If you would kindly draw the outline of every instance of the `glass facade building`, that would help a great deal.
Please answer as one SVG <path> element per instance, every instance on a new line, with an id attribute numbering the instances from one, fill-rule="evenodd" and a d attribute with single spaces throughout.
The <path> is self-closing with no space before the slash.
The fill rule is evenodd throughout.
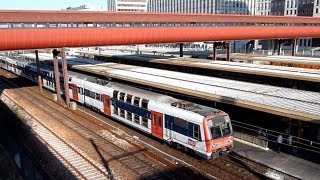
<path id="1" fill-rule="evenodd" d="M 255 4 L 253 0 L 149 0 L 148 5 L 147 12 L 155 12 L 176 13 L 195 13 L 218 14 L 254 14 Z"/>

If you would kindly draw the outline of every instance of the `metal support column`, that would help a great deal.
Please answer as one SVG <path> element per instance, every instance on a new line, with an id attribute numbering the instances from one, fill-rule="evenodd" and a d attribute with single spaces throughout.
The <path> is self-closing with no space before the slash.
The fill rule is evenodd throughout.
<path id="1" fill-rule="evenodd" d="M 228 42 L 225 43 L 226 53 L 226 61 L 230 61 L 230 53 L 231 55 L 230 47 L 230 43 Z"/>
<path id="2" fill-rule="evenodd" d="M 217 49 L 216 43 L 213 43 L 213 55 L 212 60 L 216 61 L 216 53 L 217 55 L 216 47 Z"/>
<path id="3" fill-rule="evenodd" d="M 291 55 L 294 56 L 295 56 L 296 52 L 296 49 L 297 39 L 292 39 L 291 46 L 292 50 L 291 48 Z"/>
<path id="4" fill-rule="evenodd" d="M 180 45 L 180 57 L 183 57 L 183 43 L 178 44 Z"/>
<path id="5" fill-rule="evenodd" d="M 53 50 L 54 66 L 54 70 L 55 84 L 57 96 L 57 101 L 60 102 L 61 102 L 61 93 L 60 84 L 60 80 L 59 75 L 60 77 L 59 68 L 58 59 L 58 55 L 60 52 L 55 49 Z"/>
<path id="6" fill-rule="evenodd" d="M 69 90 L 68 72 L 67 67 L 67 62 L 65 52 L 66 51 L 62 50 L 62 62 L 63 74 L 64 84 L 65 96 L 66 100 L 66 104 L 68 108 L 70 107 L 70 103 Z"/>
<path id="7" fill-rule="evenodd" d="M 38 53 L 38 50 L 35 50 L 36 60 L 37 68 L 38 82 L 40 93 L 42 93 L 42 80 L 40 70 L 40 65 Z"/>
<path id="8" fill-rule="evenodd" d="M 282 50 L 282 45 L 283 41 L 282 40 L 278 40 L 277 45 L 277 54 L 280 55 Z"/>

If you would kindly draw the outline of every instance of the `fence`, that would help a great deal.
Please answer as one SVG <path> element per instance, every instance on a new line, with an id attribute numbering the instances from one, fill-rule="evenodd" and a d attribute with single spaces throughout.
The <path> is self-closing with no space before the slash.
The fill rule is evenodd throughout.
<path id="1" fill-rule="evenodd" d="M 316 153 L 320 154 L 320 142 L 308 140 L 308 139 L 301 138 L 288 134 L 275 131 L 256 126 L 237 121 L 233 120 L 232 119 L 232 124 L 234 131 L 234 137 L 251 143 L 265 148 L 269 148 L 271 143 L 276 144 L 277 140 L 280 135 L 282 136 L 282 142 L 281 144 L 296 150 L 297 149 L 299 149 Z"/>

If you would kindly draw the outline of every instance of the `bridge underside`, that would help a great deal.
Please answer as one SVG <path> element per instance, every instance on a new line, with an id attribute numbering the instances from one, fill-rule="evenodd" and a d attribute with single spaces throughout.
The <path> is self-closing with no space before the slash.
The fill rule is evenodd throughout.
<path id="1" fill-rule="evenodd" d="M 1 36 L 0 50 L 34 49 L 43 48 L 81 47 L 88 46 L 122 45 L 142 44 L 163 43 L 191 42 L 208 41 L 244 40 L 247 39 L 275 39 L 309 37 L 320 37 L 320 27 L 312 26 L 302 27 L 304 26 L 285 27 L 280 26 L 274 27 L 271 26 L 255 27 L 250 26 L 246 27 L 237 27 L 144 27 L 100 28 L 93 27 L 89 28 L 35 28 L 37 29 L 29 28 L 0 29 L 0 38 Z"/>

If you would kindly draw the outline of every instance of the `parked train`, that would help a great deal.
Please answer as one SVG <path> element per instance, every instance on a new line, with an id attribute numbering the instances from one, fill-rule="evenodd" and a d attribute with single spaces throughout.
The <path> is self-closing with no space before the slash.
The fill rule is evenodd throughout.
<path id="1" fill-rule="evenodd" d="M 75 73 L 69 72 L 69 93 L 72 100 L 86 105 L 119 121 L 162 140 L 177 147 L 196 154 L 207 159 L 214 157 L 222 150 L 226 150 L 233 147 L 232 125 L 228 114 L 220 110 L 180 100 L 164 95 L 113 82 L 108 82 L 104 83 L 93 77 Z M 30 61 L 21 61 L 0 56 L 0 66 L 7 70 L 36 82 L 37 82 L 36 67 L 35 63 Z M 54 83 L 53 79 L 54 75 L 51 67 L 42 67 L 40 70 L 42 77 L 42 83 L 45 88 L 54 91 Z"/>

